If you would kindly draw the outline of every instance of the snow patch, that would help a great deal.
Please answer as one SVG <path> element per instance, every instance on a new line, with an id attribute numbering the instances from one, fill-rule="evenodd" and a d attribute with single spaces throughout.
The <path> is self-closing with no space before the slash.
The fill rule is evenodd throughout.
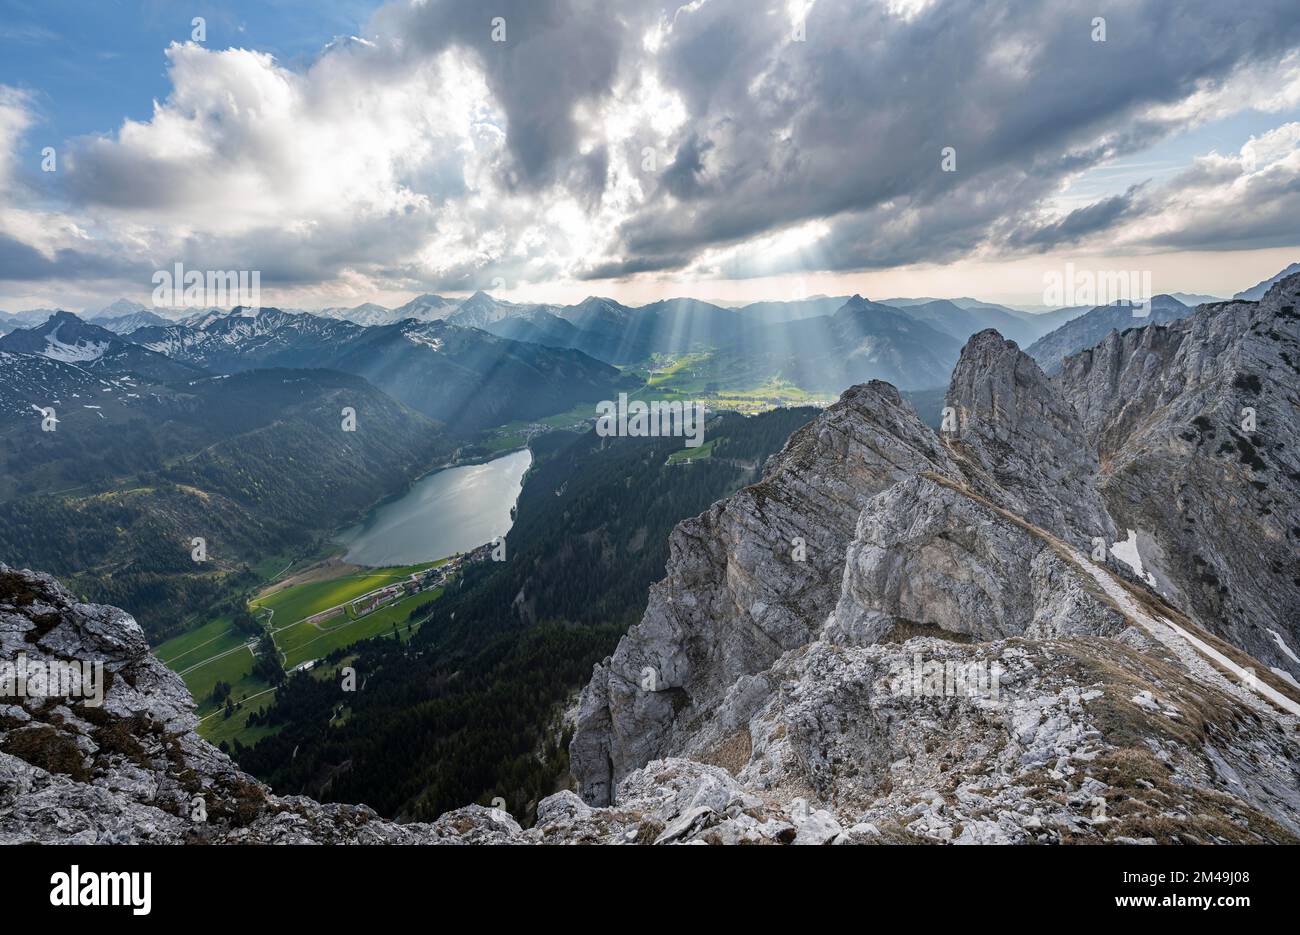
<path id="1" fill-rule="evenodd" d="M 441 338 L 432 338 L 418 333 L 410 332 L 405 332 L 404 335 L 411 343 L 419 345 L 425 345 L 435 352 L 441 349 L 443 342 Z"/>
<path id="2" fill-rule="evenodd" d="M 1274 674 L 1288 682 L 1297 688 L 1300 688 L 1300 683 L 1289 673 L 1284 670 L 1274 667 L 1270 667 L 1270 669 Z"/>
<path id="3" fill-rule="evenodd" d="M 1110 548 L 1110 552 L 1126 564 L 1141 578 L 1154 588 L 1158 585 L 1154 575 L 1145 571 L 1138 548 L 1136 531 L 1129 529 L 1127 533 L 1128 537 L 1126 541 L 1113 543 Z"/>
<path id="4" fill-rule="evenodd" d="M 1283 653 L 1294 662 L 1300 665 L 1300 659 L 1285 641 L 1281 635 L 1275 630 L 1268 628 L 1268 630 Z"/>
<path id="5" fill-rule="evenodd" d="M 1179 625 L 1164 617 L 1156 617 L 1141 609 L 1121 584 L 1103 567 L 1084 559 L 1075 557 L 1075 565 L 1089 574 L 1109 597 L 1119 606 L 1124 614 L 1167 646 L 1173 646 L 1164 636 L 1171 633 L 1240 680 L 1240 684 L 1247 687 L 1292 715 L 1300 716 L 1300 704 L 1257 679 L 1253 670 L 1247 670 Z"/>
<path id="6" fill-rule="evenodd" d="M 70 344 L 60 341 L 58 336 L 63 324 L 58 324 L 51 333 L 45 336 L 46 347 L 42 353 L 45 357 L 68 363 L 93 361 L 99 359 L 109 347 L 109 342 L 81 342 Z"/>

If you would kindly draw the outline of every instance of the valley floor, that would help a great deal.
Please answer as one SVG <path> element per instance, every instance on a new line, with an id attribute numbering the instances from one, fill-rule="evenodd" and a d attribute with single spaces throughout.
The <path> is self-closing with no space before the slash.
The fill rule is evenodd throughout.
<path id="1" fill-rule="evenodd" d="M 333 556 L 264 586 L 247 605 L 274 642 L 283 670 L 312 669 L 328 656 L 367 638 L 384 637 L 407 639 L 421 623 L 411 618 L 413 610 L 437 598 L 461 559 L 454 557 L 407 566 L 367 568 L 346 563 Z M 239 629 L 229 616 L 221 616 L 155 647 L 155 655 L 182 677 L 196 701 L 201 735 L 214 743 L 250 745 L 276 729 L 249 723 L 249 715 L 274 705 L 274 686 L 256 670 L 259 637 Z M 230 711 L 215 692 L 219 684 L 229 686 Z M 344 663 L 336 661 L 313 674 L 326 677 Z"/>

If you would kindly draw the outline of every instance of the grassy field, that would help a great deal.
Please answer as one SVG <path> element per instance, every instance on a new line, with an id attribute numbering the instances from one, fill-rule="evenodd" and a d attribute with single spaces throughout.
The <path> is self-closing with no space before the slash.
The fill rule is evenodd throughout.
<path id="1" fill-rule="evenodd" d="M 274 636 L 277 644 L 284 656 L 284 665 L 287 671 L 306 661 L 322 657 L 337 649 L 362 640 L 391 633 L 395 623 L 403 635 L 410 612 L 416 607 L 440 596 L 441 588 L 430 591 L 411 595 L 359 618 L 341 616 L 316 624 L 302 621 L 276 631 Z"/>
<path id="2" fill-rule="evenodd" d="M 246 638 L 235 630 L 230 617 L 222 616 L 188 632 L 169 639 L 154 649 L 154 654 L 169 667 L 179 672 L 245 642 Z"/>
<path id="3" fill-rule="evenodd" d="M 715 440 L 709 440 L 694 448 L 684 448 L 674 451 L 668 458 L 668 464 L 675 464 L 710 458 Z"/>
<path id="4" fill-rule="evenodd" d="M 811 393 L 786 380 L 772 378 L 760 384 L 736 386 L 726 385 L 714 368 L 712 352 L 705 351 L 679 355 L 657 355 L 650 361 L 630 370 L 647 381 L 645 386 L 630 394 L 630 398 L 646 400 L 687 401 L 702 401 L 709 409 L 735 411 L 750 415 L 781 407 L 807 405 L 823 405 L 834 401 L 834 397 Z"/>
<path id="5" fill-rule="evenodd" d="M 250 636 L 241 633 L 234 627 L 229 617 L 219 617 L 195 629 L 166 641 L 155 649 L 155 655 L 181 676 L 197 705 L 197 712 L 201 718 L 218 708 L 211 697 L 218 680 L 232 685 L 231 697 L 237 701 L 267 689 L 270 685 L 252 675 L 254 659 L 252 652 L 245 646 Z"/>
<path id="6" fill-rule="evenodd" d="M 481 444 L 484 449 L 491 453 L 504 452 L 524 447 L 527 439 L 523 431 L 513 431 L 507 434 L 494 436 Z"/>
<path id="7" fill-rule="evenodd" d="M 593 402 L 580 403 L 568 410 L 535 420 L 518 420 L 499 426 L 496 430 L 500 439 L 519 438 L 518 444 L 523 445 L 523 432 L 529 425 L 541 424 L 553 429 L 571 428 L 583 423 L 592 422 L 596 419 L 596 406 Z"/>
<path id="8" fill-rule="evenodd" d="M 274 629 L 302 620 L 341 603 L 351 600 L 377 588 L 403 580 L 412 574 L 442 564 L 446 559 L 416 565 L 385 568 L 369 568 L 328 579 L 286 588 L 257 596 L 248 604 L 255 614 L 260 611 L 274 611 L 271 620 Z"/>
<path id="9" fill-rule="evenodd" d="M 219 713 L 200 724 L 200 734 L 210 742 L 219 746 L 223 741 L 232 746 L 236 739 L 245 746 L 251 746 L 264 737 L 273 735 L 281 729 L 282 725 L 269 726 L 261 725 L 249 727 L 246 723 L 249 714 L 254 713 L 262 703 L 269 701 L 273 697 L 269 695 L 261 699 L 256 699 L 243 709 L 235 711 L 228 719 Z"/>
<path id="10" fill-rule="evenodd" d="M 313 625 L 305 619 L 375 589 L 407 579 L 411 574 L 445 563 L 446 559 L 416 565 L 359 569 L 341 564 L 336 574 L 312 580 L 313 569 L 302 583 L 271 589 L 271 582 L 248 606 L 264 625 L 268 623 L 286 671 L 362 640 L 392 635 L 395 623 L 401 639 L 407 638 L 408 616 L 414 608 L 440 596 L 441 589 L 409 595 L 358 619 L 349 611 Z M 275 702 L 270 683 L 252 674 L 256 657 L 248 644 L 253 637 L 238 630 L 228 615 L 211 620 L 154 648 L 155 655 L 180 675 L 195 699 L 201 734 L 213 743 L 240 741 L 245 747 L 274 732 L 274 728 L 246 725 L 248 715 Z M 241 707 L 227 718 L 212 695 L 219 681 L 231 685 L 230 698 Z M 267 561 L 258 570 L 268 579 L 282 580 L 292 564 L 289 559 Z"/>

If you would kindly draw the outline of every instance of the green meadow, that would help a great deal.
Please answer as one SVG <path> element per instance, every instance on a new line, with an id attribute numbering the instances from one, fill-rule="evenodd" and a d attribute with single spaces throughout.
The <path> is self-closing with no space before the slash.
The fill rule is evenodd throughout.
<path id="1" fill-rule="evenodd" d="M 358 619 L 349 610 L 313 625 L 305 619 L 383 586 L 403 581 L 412 574 L 443 564 L 446 559 L 414 565 L 363 569 L 262 594 L 249 601 L 249 610 L 270 628 L 285 670 L 367 639 L 392 635 L 395 624 L 400 638 L 405 639 L 411 610 L 440 596 L 442 588 L 407 596 Z M 247 747 L 276 729 L 263 726 L 247 727 L 248 714 L 275 703 L 270 683 L 252 673 L 256 658 L 248 644 L 254 637 L 239 631 L 228 615 L 212 619 L 155 647 L 155 656 L 180 675 L 195 699 L 201 734 L 213 743 L 239 741 Z M 230 699 L 241 707 L 227 718 L 212 697 L 219 681 L 231 685 Z M 280 562 L 268 575 L 276 577 L 286 563 Z"/>
<path id="2" fill-rule="evenodd" d="M 305 619 L 329 608 L 351 600 L 375 589 L 404 580 L 414 573 L 443 564 L 446 559 L 414 565 L 364 569 L 332 578 L 289 587 L 254 598 L 248 605 L 254 613 L 261 611 L 274 611 L 271 621 L 274 629 Z"/>
<path id="3" fill-rule="evenodd" d="M 709 440 L 694 448 L 685 447 L 673 452 L 667 459 L 669 464 L 675 464 L 705 459 L 711 456 L 714 440 Z"/>
<path id="4" fill-rule="evenodd" d="M 154 649 L 154 654 L 169 667 L 180 672 L 245 642 L 247 637 L 237 632 L 229 616 L 221 616 L 185 633 L 169 639 Z"/>
<path id="5" fill-rule="evenodd" d="M 341 615 L 318 623 L 298 622 L 275 632 L 274 638 L 284 657 L 284 667 L 289 670 L 306 661 L 322 657 L 337 649 L 342 648 L 364 639 L 390 634 L 395 623 L 404 637 L 409 613 L 421 604 L 435 599 L 442 593 L 439 587 L 431 591 L 410 595 L 360 618 L 353 618 Z"/>

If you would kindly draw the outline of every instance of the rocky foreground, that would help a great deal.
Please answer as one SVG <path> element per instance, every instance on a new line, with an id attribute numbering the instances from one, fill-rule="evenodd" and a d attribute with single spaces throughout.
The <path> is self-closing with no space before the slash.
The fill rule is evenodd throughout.
<path id="1" fill-rule="evenodd" d="M 675 529 L 666 579 L 653 587 L 647 611 L 584 690 L 571 754 L 578 790 L 545 798 L 529 830 L 501 811 L 470 805 L 429 824 L 393 824 L 366 808 L 276 796 L 196 734 L 192 702 L 181 680 L 152 656 L 136 622 L 120 609 L 79 603 L 50 577 L 0 566 L 0 660 L 101 659 L 109 676 L 102 707 L 67 698 L 0 700 L 0 842 L 607 843 L 861 843 L 1298 842 L 1300 834 L 1300 568 L 1300 467 L 1292 435 L 1300 428 L 1300 275 L 1276 284 L 1263 300 L 1203 306 L 1189 319 L 1117 334 L 1065 362 L 1054 381 L 995 331 L 971 338 L 952 377 L 946 431 L 933 433 L 888 383 L 854 387 L 770 461 L 764 479 Z"/>

